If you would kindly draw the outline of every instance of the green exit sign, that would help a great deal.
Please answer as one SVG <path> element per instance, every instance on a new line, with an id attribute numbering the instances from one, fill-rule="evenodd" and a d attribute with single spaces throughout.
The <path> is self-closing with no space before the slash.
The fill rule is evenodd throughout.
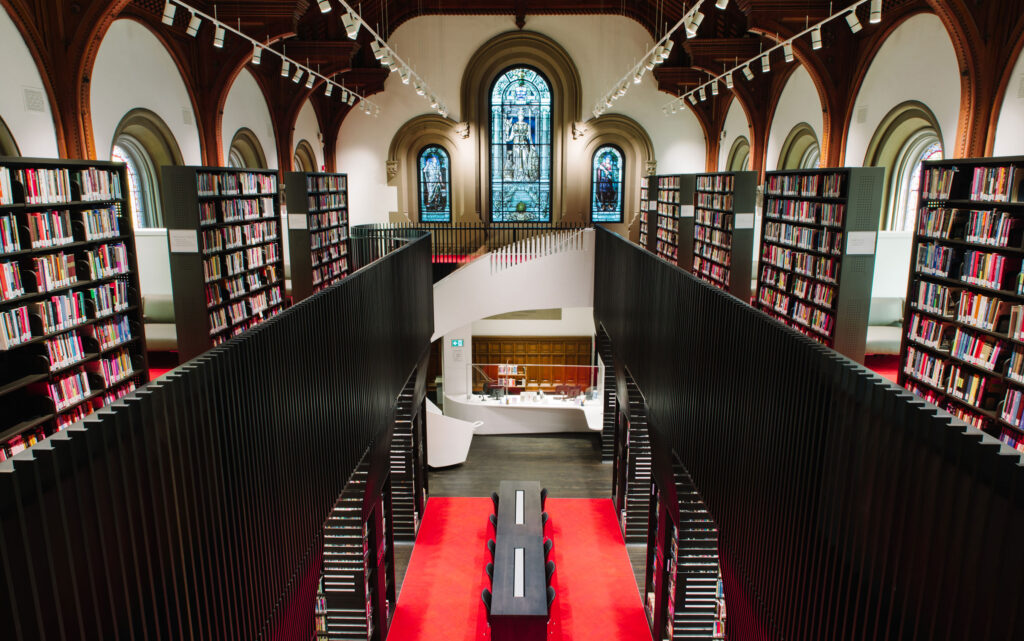
<path id="1" fill-rule="evenodd" d="M 451 344 L 452 342 L 452 347 L 463 347 L 464 343 L 464 339 L 452 339 Z"/>

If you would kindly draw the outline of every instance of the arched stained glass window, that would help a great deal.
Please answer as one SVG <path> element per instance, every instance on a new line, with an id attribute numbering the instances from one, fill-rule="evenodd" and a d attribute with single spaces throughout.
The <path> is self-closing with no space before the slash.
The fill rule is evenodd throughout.
<path id="1" fill-rule="evenodd" d="M 420 151 L 418 158 L 419 213 L 421 222 L 451 222 L 450 176 L 450 165 L 449 156 L 445 149 L 437 145 L 429 145 Z"/>
<path id="2" fill-rule="evenodd" d="M 611 145 L 601 146 L 595 153 L 592 162 L 592 189 L 591 222 L 596 223 L 621 223 L 623 219 L 623 186 L 624 160 L 622 152 L 616 147 Z"/>
<path id="3" fill-rule="evenodd" d="M 491 115 L 491 218 L 493 222 L 549 222 L 551 218 L 551 176 L 552 98 L 549 82 L 537 71 L 528 67 L 515 67 L 498 76 L 492 87 L 490 103 Z"/>

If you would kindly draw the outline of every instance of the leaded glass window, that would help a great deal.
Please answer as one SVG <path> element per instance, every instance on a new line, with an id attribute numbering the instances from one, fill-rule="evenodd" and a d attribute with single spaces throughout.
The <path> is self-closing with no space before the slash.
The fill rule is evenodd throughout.
<path id="1" fill-rule="evenodd" d="M 623 219 L 623 181 L 624 159 L 621 151 L 615 146 L 608 145 L 600 147 L 595 153 L 592 162 L 592 189 L 591 222 L 596 223 L 620 223 Z"/>
<path id="2" fill-rule="evenodd" d="M 450 163 L 448 153 L 441 147 L 437 145 L 430 145 L 421 150 L 418 159 L 419 209 L 421 222 L 451 222 L 450 174 Z"/>
<path id="3" fill-rule="evenodd" d="M 492 87 L 490 105 L 491 111 L 491 219 L 495 222 L 549 222 L 551 218 L 551 174 L 552 102 L 549 82 L 538 71 L 527 67 L 517 67 L 508 70 L 499 76 Z"/>

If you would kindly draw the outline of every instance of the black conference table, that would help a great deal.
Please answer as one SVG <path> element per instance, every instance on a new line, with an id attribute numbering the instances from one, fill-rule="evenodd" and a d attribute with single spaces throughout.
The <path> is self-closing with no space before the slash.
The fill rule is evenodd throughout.
<path id="1" fill-rule="evenodd" d="M 533 481 L 501 481 L 499 489 L 499 503 L 490 616 L 491 620 L 491 640 L 496 641 L 543 641 L 546 637 L 546 628 L 548 617 L 547 590 L 541 512 L 540 483 Z"/>

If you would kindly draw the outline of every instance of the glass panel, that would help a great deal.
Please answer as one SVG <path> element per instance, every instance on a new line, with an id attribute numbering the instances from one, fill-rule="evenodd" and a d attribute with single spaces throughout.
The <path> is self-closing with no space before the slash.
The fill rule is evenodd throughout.
<path id="1" fill-rule="evenodd" d="M 441 146 L 432 145 L 421 150 L 418 161 L 419 201 L 420 221 L 425 222 L 451 222 L 450 183 L 450 165 L 448 153 Z"/>
<path id="2" fill-rule="evenodd" d="M 622 222 L 623 216 L 623 168 L 624 164 L 622 154 L 615 146 L 605 146 L 598 149 L 593 158 L 592 183 L 592 196 L 591 221 L 597 223 Z"/>
<path id="3" fill-rule="evenodd" d="M 917 210 L 919 201 L 920 176 L 923 162 L 943 159 L 943 153 L 941 143 L 935 141 L 924 150 L 914 165 L 908 183 L 908 192 L 905 206 L 897 222 L 896 230 L 911 230 L 915 214 Z"/>
<path id="4" fill-rule="evenodd" d="M 522 67 L 508 70 L 496 80 L 491 93 L 491 217 L 494 222 L 550 222 L 552 104 L 551 91 L 545 78 L 533 69 Z"/>

